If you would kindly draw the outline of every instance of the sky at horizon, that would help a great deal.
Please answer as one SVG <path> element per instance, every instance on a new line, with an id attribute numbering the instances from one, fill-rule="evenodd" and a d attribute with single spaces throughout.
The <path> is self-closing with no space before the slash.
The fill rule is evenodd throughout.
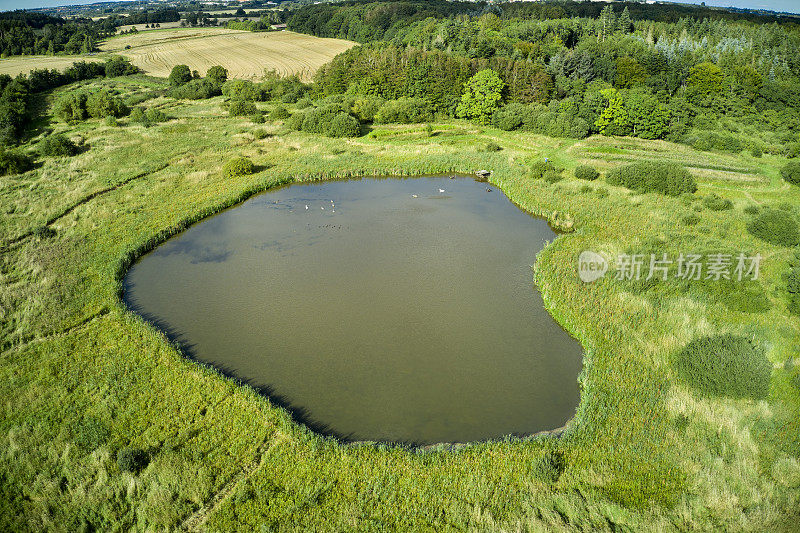
<path id="1" fill-rule="evenodd" d="M 800 2 L 797 0 L 705 0 L 707 6 L 730 7 L 758 9 L 766 9 L 774 11 L 795 13 L 800 14 Z M 97 3 L 97 0 L 0 0 L 0 11 L 4 11 L 18 9 L 30 9 L 44 7 L 52 7 L 72 5 L 84 5 Z M 682 0 L 682 3 L 691 3 L 700 4 L 702 0 Z M 674 2 L 678 0 L 664 0 Z"/>

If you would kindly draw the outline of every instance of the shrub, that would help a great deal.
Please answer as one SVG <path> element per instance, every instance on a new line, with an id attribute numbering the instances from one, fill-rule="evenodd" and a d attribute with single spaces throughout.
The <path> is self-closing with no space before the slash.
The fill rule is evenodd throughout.
<path id="1" fill-rule="evenodd" d="M 693 177 L 683 166 L 672 163 L 652 161 L 644 161 L 621 166 L 608 173 L 607 182 L 613 185 L 623 186 L 641 193 L 654 192 L 670 196 L 678 196 L 684 192 L 693 193 L 698 189 Z"/>
<path id="2" fill-rule="evenodd" d="M 54 115 L 60 120 L 67 123 L 85 120 L 88 116 L 86 107 L 87 95 L 82 92 L 72 92 L 61 96 L 57 99 L 54 105 L 53 110 Z"/>
<path id="3" fill-rule="evenodd" d="M 206 77 L 217 85 L 221 85 L 227 81 L 228 75 L 228 70 L 221 66 L 217 65 L 209 68 L 207 72 Z"/>
<path id="4" fill-rule="evenodd" d="M 258 112 L 258 109 L 256 105 L 253 101 L 245 100 L 238 100 L 238 99 L 230 102 L 228 107 L 228 111 L 231 116 L 243 116 L 252 115 Z"/>
<path id="5" fill-rule="evenodd" d="M 360 124 L 357 119 L 346 113 L 343 112 L 336 114 L 326 130 L 326 135 L 333 137 L 357 137 L 360 133 Z"/>
<path id="6" fill-rule="evenodd" d="M 167 116 L 162 110 L 155 108 L 150 108 L 145 111 L 145 118 L 148 123 L 155 123 L 164 122 L 168 120 Z"/>
<path id="7" fill-rule="evenodd" d="M 498 152 L 502 150 L 502 147 L 496 143 L 492 142 L 488 142 L 483 149 L 483 151 L 488 152 Z"/>
<path id="8" fill-rule="evenodd" d="M 762 209 L 747 225 L 747 230 L 756 237 L 769 243 L 782 246 L 794 246 L 800 244 L 800 228 L 796 219 L 791 213 L 773 208 Z"/>
<path id="9" fill-rule="evenodd" d="M 266 120 L 263 114 L 259 112 L 254 114 L 250 117 L 251 122 L 255 124 L 262 124 L 266 122 Z"/>
<path id="10" fill-rule="evenodd" d="M 594 168 L 590 166 L 586 165 L 579 165 L 575 170 L 575 177 L 579 179 L 587 180 L 592 181 L 596 180 L 599 176 L 599 172 Z"/>
<path id="11" fill-rule="evenodd" d="M 135 123 L 139 123 L 146 124 L 147 122 L 144 108 L 136 107 L 131 111 L 130 116 L 130 121 Z"/>
<path id="12" fill-rule="evenodd" d="M 542 457 L 536 464 L 536 472 L 543 480 L 554 484 L 561 476 L 566 468 L 566 461 L 563 453 L 559 450 L 547 450 Z"/>
<path id="13" fill-rule="evenodd" d="M 20 174 L 32 169 L 33 167 L 33 161 L 30 157 L 19 151 L 15 150 L 7 150 L 1 147 L 0 148 L 0 176 L 9 175 Z"/>
<path id="14" fill-rule="evenodd" d="M 232 159 L 225 164 L 223 168 L 223 172 L 226 177 L 233 178 L 249 175 L 255 172 L 255 165 L 249 159 L 242 157 Z"/>
<path id="15" fill-rule="evenodd" d="M 733 207 L 733 203 L 730 200 L 722 198 L 717 195 L 713 193 L 705 197 L 704 197 L 702 202 L 705 207 L 713 211 L 721 211 L 730 209 Z"/>
<path id="16" fill-rule="evenodd" d="M 127 472 L 137 473 L 147 466 L 148 460 L 146 452 L 140 449 L 128 447 L 122 449 L 117 452 L 116 462 L 120 471 Z"/>
<path id="17" fill-rule="evenodd" d="M 134 66 L 128 59 L 120 56 L 114 56 L 105 61 L 105 77 L 114 77 L 139 73 L 138 67 Z"/>
<path id="18" fill-rule="evenodd" d="M 522 126 L 523 122 L 523 118 L 522 118 L 526 108 L 523 104 L 515 103 L 511 103 L 495 111 L 492 118 L 492 124 L 496 127 L 505 131 L 512 131 Z"/>
<path id="19" fill-rule="evenodd" d="M 790 270 L 785 276 L 786 288 L 789 298 L 789 303 L 788 307 L 791 314 L 800 315 L 800 249 L 795 252 L 795 256 L 790 262 Z"/>
<path id="20" fill-rule="evenodd" d="M 213 80 L 209 79 L 194 79 L 188 82 L 172 88 L 167 92 L 167 96 L 177 99 L 184 99 L 193 100 L 206 99 L 221 95 L 222 92 L 219 84 Z"/>
<path id="21" fill-rule="evenodd" d="M 192 73 L 190 69 L 187 65 L 176 65 L 172 70 L 168 78 L 170 86 L 177 87 L 183 85 L 187 83 L 193 79 Z"/>
<path id="22" fill-rule="evenodd" d="M 105 120 L 105 124 L 108 126 L 114 127 L 118 127 L 119 126 L 119 122 L 117 121 L 116 117 L 111 116 L 107 116 Z"/>
<path id="23" fill-rule="evenodd" d="M 291 115 L 287 109 L 283 106 L 278 105 L 272 110 L 270 114 L 270 118 L 274 120 L 284 120 L 290 117 Z"/>
<path id="24" fill-rule="evenodd" d="M 562 173 L 554 169 L 549 169 L 544 172 L 542 178 L 549 183 L 555 183 L 563 179 Z"/>
<path id="25" fill-rule="evenodd" d="M 760 399 L 766 397 L 769 389 L 772 366 L 766 356 L 763 348 L 758 347 L 746 337 L 726 334 L 722 335 L 701 337 L 692 341 L 676 354 L 674 363 L 677 374 L 686 382 L 703 395 L 715 395 L 736 398 L 745 398 Z"/>
<path id="26" fill-rule="evenodd" d="M 746 206 L 743 210 L 746 214 L 753 215 L 757 215 L 760 211 L 760 207 L 755 204 L 751 204 Z"/>
<path id="27" fill-rule="evenodd" d="M 781 175 L 785 181 L 794 185 L 800 185 L 800 162 L 795 161 L 791 161 L 786 164 L 781 170 Z"/>
<path id="28" fill-rule="evenodd" d="M 750 150 L 751 155 L 756 158 L 758 158 L 762 157 L 763 153 L 762 149 L 758 146 L 753 146 Z"/>
<path id="29" fill-rule="evenodd" d="M 386 101 L 382 98 L 378 96 L 369 95 L 367 96 L 361 96 L 355 99 L 352 107 L 352 111 L 359 120 L 363 122 L 373 122 L 377 113 Z"/>
<path id="30" fill-rule="evenodd" d="M 311 99 L 307 97 L 304 97 L 297 101 L 296 106 L 297 109 L 305 109 L 310 107 L 314 104 L 313 103 Z"/>
<path id="31" fill-rule="evenodd" d="M 260 140 L 270 137 L 272 135 L 263 129 L 258 129 L 253 131 L 253 135 L 255 139 Z"/>
<path id="32" fill-rule="evenodd" d="M 229 80 L 223 85 L 221 90 L 223 95 L 232 100 L 264 101 L 265 97 L 264 93 L 261 88 L 252 82 L 244 80 Z"/>
<path id="33" fill-rule="evenodd" d="M 790 143 L 787 143 L 784 149 L 784 156 L 790 159 L 800 156 L 800 142 L 794 142 Z"/>
<path id="34" fill-rule="evenodd" d="M 378 123 L 401 123 L 405 124 L 426 122 L 430 120 L 432 116 L 428 108 L 428 103 L 425 99 L 417 98 L 404 97 L 397 100 L 387 101 L 377 112 L 374 117 L 374 121 Z"/>
<path id="35" fill-rule="evenodd" d="M 108 116 L 119 117 L 128 114 L 129 110 L 122 100 L 112 95 L 107 90 L 102 90 L 91 94 L 87 97 L 86 104 L 87 113 L 94 118 L 104 118 Z"/>
<path id="36" fill-rule="evenodd" d="M 296 131 L 302 130 L 302 126 L 307 112 L 299 111 L 293 114 L 284 122 L 285 126 L 291 130 Z"/>
<path id="37" fill-rule="evenodd" d="M 537 161 L 532 163 L 530 169 L 530 177 L 534 179 L 539 179 L 543 178 L 548 171 L 556 171 L 555 167 L 550 162 L 546 161 Z"/>
<path id="38" fill-rule="evenodd" d="M 52 134 L 45 138 L 40 145 L 40 152 L 42 156 L 67 157 L 75 155 L 78 153 L 78 149 L 77 145 L 63 134 Z"/>

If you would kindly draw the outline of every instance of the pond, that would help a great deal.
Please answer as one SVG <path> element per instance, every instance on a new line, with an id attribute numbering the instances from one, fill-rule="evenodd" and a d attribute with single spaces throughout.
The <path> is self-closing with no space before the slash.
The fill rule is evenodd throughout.
<path id="1" fill-rule="evenodd" d="M 538 251 L 556 236 L 545 221 L 523 212 L 493 186 L 466 178 L 429 177 L 405 179 L 366 179 L 291 185 L 266 192 L 198 223 L 145 255 L 131 267 L 124 280 L 124 299 L 131 308 L 167 332 L 191 356 L 263 389 L 307 424 L 347 439 L 413 443 L 464 442 L 525 434 L 560 427 L 573 415 L 579 399 L 577 379 L 583 349 L 549 315 L 533 282 L 532 266 Z"/>

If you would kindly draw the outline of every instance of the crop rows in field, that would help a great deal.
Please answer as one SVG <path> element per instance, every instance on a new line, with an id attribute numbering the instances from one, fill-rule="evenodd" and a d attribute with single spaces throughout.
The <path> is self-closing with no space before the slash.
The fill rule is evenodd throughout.
<path id="1" fill-rule="evenodd" d="M 128 57 L 148 74 L 165 78 L 176 64 L 185 64 L 203 74 L 212 66 L 221 65 L 228 69 L 230 78 L 249 79 L 261 77 L 265 70 L 274 70 L 283 75 L 297 74 L 304 80 L 310 80 L 318 68 L 332 59 L 335 55 L 350 48 L 354 43 L 337 39 L 326 39 L 289 32 L 249 32 L 221 29 L 170 30 L 152 32 L 142 35 L 128 35 L 110 40 L 103 45 L 103 50 L 120 53 Z"/>

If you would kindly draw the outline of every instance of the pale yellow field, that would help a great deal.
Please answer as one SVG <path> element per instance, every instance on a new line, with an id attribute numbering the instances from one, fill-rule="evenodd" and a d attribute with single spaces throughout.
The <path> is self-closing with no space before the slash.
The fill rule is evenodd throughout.
<path id="1" fill-rule="evenodd" d="M 321 38 L 286 31 L 274 32 L 250 32 L 216 28 L 175 28 L 114 37 L 100 45 L 101 53 L 90 55 L 62 56 L 20 56 L 0 60 L 0 74 L 16 75 L 43 68 L 63 70 L 77 60 L 103 61 L 112 53 L 126 56 L 147 74 L 159 77 L 167 77 L 176 64 L 185 64 L 204 75 L 208 68 L 214 65 L 221 65 L 228 69 L 230 78 L 255 79 L 262 77 L 264 70 L 275 70 L 283 75 L 298 74 L 304 81 L 309 81 L 318 68 L 329 61 L 336 55 L 357 44 L 346 40 Z"/>
<path id="2" fill-rule="evenodd" d="M 112 52 L 124 55 L 151 76 L 167 77 L 176 64 L 185 64 L 203 74 L 213 65 L 221 65 L 228 69 L 230 78 L 251 79 L 261 77 L 265 69 L 277 71 L 283 75 L 296 74 L 309 81 L 318 68 L 329 61 L 336 55 L 356 44 L 345 40 L 320 38 L 286 31 L 276 32 L 251 32 L 214 28 L 188 29 L 184 28 L 148 32 L 137 35 L 127 35 L 110 39 L 99 47 L 105 52 Z"/>
<path id="3" fill-rule="evenodd" d="M 0 59 L 0 74 L 7 74 L 13 77 L 19 74 L 28 74 L 31 70 L 38 69 L 52 69 L 63 70 L 71 65 L 76 61 L 102 61 L 106 59 L 104 55 L 99 54 L 92 56 L 85 55 L 67 56 L 17 56 Z"/>

